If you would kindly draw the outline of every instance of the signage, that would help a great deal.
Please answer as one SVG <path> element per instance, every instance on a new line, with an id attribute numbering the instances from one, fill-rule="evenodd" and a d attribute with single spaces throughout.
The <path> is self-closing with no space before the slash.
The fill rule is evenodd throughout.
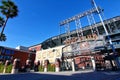
<path id="1" fill-rule="evenodd" d="M 82 41 L 89 40 L 95 40 L 99 37 L 95 34 L 91 35 L 90 35 L 79 37 L 79 40 L 78 37 L 75 37 L 67 38 L 64 42 L 65 45 L 69 45 L 78 41 L 78 40 Z"/>

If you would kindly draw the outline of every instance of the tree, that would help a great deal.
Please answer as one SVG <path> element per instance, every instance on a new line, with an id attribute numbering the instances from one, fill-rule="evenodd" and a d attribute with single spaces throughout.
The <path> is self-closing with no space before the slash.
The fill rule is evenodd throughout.
<path id="1" fill-rule="evenodd" d="M 2 34 L 0 38 L 0 41 L 6 41 L 7 38 L 6 38 L 5 34 Z"/>
<path id="2" fill-rule="evenodd" d="M 2 0 L 2 5 L 0 6 L 0 10 L 3 15 L 5 15 L 6 18 L 5 21 L 2 26 L 2 30 L 0 36 L 1 39 L 2 35 L 5 35 L 3 33 L 7 22 L 9 18 L 13 18 L 17 16 L 18 14 L 18 9 L 16 5 L 14 4 L 15 3 L 10 0 Z"/>
<path id="3" fill-rule="evenodd" d="M 5 41 L 6 39 L 6 38 L 5 34 L 1 34 L 0 32 L 1 38 L 0 36 L 0 41 Z M 4 22 L 4 18 L 0 17 L 0 29 L 2 27 L 5 21 Z"/>
<path id="4" fill-rule="evenodd" d="M 2 27 L 5 21 L 4 22 L 4 18 L 0 17 L 0 29 Z"/>

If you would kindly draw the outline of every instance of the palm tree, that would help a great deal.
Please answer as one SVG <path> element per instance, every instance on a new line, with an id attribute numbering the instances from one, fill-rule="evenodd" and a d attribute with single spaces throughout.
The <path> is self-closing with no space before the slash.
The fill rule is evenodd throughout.
<path id="1" fill-rule="evenodd" d="M 6 41 L 7 38 L 6 38 L 5 34 L 2 34 L 0 38 L 0 41 Z"/>
<path id="2" fill-rule="evenodd" d="M 10 0 L 2 0 L 2 5 L 0 6 L 0 10 L 2 14 L 6 16 L 6 19 L 2 27 L 2 30 L 0 36 L 1 38 L 3 34 L 4 35 L 3 33 L 7 22 L 9 18 L 13 18 L 17 16 L 18 14 L 18 9 L 16 5 L 14 4 L 15 3 Z"/>
<path id="3" fill-rule="evenodd" d="M 3 27 L 4 22 L 6 22 L 3 20 L 5 19 L 0 16 L 0 28 Z M 5 41 L 6 39 L 6 38 L 5 34 L 1 34 L 0 32 L 1 38 L 0 36 L 0 41 Z"/>
<path id="4" fill-rule="evenodd" d="M 2 27 L 5 21 L 3 20 L 5 19 L 0 16 L 0 29 Z"/>

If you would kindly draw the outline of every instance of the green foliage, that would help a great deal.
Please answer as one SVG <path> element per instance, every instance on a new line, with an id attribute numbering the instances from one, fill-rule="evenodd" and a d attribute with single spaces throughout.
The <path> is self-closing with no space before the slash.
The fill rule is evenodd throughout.
<path id="1" fill-rule="evenodd" d="M 50 72 L 55 72 L 55 65 L 53 64 L 48 64 L 47 71 Z M 39 72 L 44 72 L 44 66 L 40 65 L 39 68 Z"/>
<path id="2" fill-rule="evenodd" d="M 12 64 L 8 65 L 6 68 L 6 72 L 4 73 L 11 73 L 12 68 Z"/>
<path id="3" fill-rule="evenodd" d="M 55 65 L 53 64 L 48 64 L 48 72 L 55 72 Z"/>
<path id="4" fill-rule="evenodd" d="M 0 16 L 0 27 L 2 27 L 5 21 L 3 17 Z"/>
<path id="5" fill-rule="evenodd" d="M 6 39 L 7 39 L 5 34 L 1 34 L 0 32 L 1 37 L 0 35 L 0 41 L 6 41 Z"/>
<path id="6" fill-rule="evenodd" d="M 44 72 L 44 66 L 40 65 L 39 68 L 39 72 Z"/>
<path id="7" fill-rule="evenodd" d="M 1 13 L 7 17 L 8 18 L 12 18 L 17 16 L 18 14 L 18 9 L 16 5 L 14 4 L 15 3 L 9 0 L 4 1 L 6 0 L 4 0 L 0 3 L 2 3 L 1 7 L 0 5 Z"/>
<path id="8" fill-rule="evenodd" d="M 4 64 L 0 64 L 0 73 L 3 73 L 4 68 Z"/>
<path id="9" fill-rule="evenodd" d="M 18 14 L 18 8 L 15 3 L 10 0 L 2 0 L 0 6 L 0 15 L 2 12 L 2 16 L 5 16 L 6 17 L 5 21 L 3 17 L 0 17 L 0 27 L 2 27 L 2 29 L 0 35 L 0 41 L 5 41 L 6 39 L 6 38 L 5 34 L 3 34 L 5 27 L 9 18 L 13 18 L 17 16 Z"/>

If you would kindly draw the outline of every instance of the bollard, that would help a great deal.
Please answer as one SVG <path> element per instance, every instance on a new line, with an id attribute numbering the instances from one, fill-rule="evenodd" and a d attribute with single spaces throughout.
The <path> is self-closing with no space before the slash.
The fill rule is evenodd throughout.
<path id="1" fill-rule="evenodd" d="M 18 59 L 14 59 L 13 65 L 11 73 L 13 74 L 18 73 L 19 66 L 20 60 Z"/>
<path id="2" fill-rule="evenodd" d="M 6 69 L 10 62 L 9 60 L 6 60 L 5 65 L 3 72 L 4 73 L 6 73 Z"/>
<path id="3" fill-rule="evenodd" d="M 58 72 L 60 71 L 60 60 L 58 59 L 56 59 L 55 64 L 55 71 Z"/>

